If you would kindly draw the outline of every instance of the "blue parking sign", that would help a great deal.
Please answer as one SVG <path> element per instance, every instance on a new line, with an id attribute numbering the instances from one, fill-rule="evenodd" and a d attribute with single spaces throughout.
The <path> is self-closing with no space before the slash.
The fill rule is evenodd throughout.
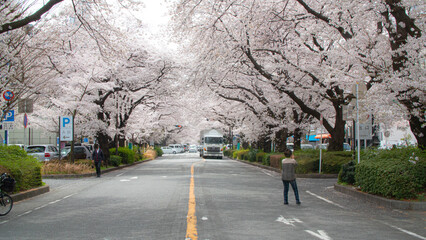
<path id="1" fill-rule="evenodd" d="M 6 114 L 4 120 L 4 122 L 14 122 L 14 110 L 9 110 Z"/>
<path id="2" fill-rule="evenodd" d="M 73 141 L 73 117 L 71 116 L 61 116 L 60 119 L 60 141 Z"/>

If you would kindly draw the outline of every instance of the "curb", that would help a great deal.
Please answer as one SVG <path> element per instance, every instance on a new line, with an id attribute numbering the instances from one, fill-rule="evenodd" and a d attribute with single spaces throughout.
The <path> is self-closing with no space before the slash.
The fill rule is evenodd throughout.
<path id="1" fill-rule="evenodd" d="M 50 187 L 48 186 L 43 186 L 41 187 L 35 188 L 33 189 L 18 193 L 10 195 L 15 203 L 16 202 L 17 202 L 30 198 L 46 193 L 50 191 Z"/>
<path id="2" fill-rule="evenodd" d="M 334 188 L 335 190 L 363 200 L 366 201 L 370 202 L 375 203 L 381 206 L 393 209 L 406 210 L 418 210 L 422 211 L 426 210 L 426 202 L 410 202 L 390 199 L 366 193 L 359 191 L 354 187 L 344 186 L 336 184 L 335 183 Z"/>
<path id="3" fill-rule="evenodd" d="M 314 173 L 310 173 L 308 174 L 296 174 L 296 178 L 336 178 L 337 180 L 338 174 L 324 174 Z M 228 158 L 229 159 L 243 163 L 257 167 L 265 169 L 279 173 L 281 173 L 281 170 L 276 168 L 259 164 L 251 162 L 249 162 L 241 160 Z"/>
<path id="4" fill-rule="evenodd" d="M 79 178 L 96 176 L 96 172 L 92 172 L 94 173 L 80 174 L 66 174 L 48 175 L 42 175 L 42 178 L 49 179 L 54 179 Z M 139 161 L 131 164 L 123 165 L 116 167 L 103 170 L 101 170 L 101 174 L 102 174 L 125 168 L 128 167 L 152 161 L 153 160 L 146 160 L 144 161 Z"/>

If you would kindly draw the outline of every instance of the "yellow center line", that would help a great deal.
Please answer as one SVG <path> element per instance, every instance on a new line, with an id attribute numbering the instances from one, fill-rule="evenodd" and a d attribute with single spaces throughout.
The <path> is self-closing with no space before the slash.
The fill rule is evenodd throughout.
<path id="1" fill-rule="evenodd" d="M 194 191 L 194 165 L 201 162 L 196 162 L 191 165 L 191 177 L 190 182 L 189 201 L 188 206 L 187 223 L 186 240 L 194 240 L 198 239 L 197 225 L 196 210 L 196 201 Z M 205 159 L 202 160 L 205 161 Z"/>

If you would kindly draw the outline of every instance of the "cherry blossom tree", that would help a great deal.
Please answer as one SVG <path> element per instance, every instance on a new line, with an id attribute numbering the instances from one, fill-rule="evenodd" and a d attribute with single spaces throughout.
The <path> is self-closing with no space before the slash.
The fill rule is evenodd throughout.
<path id="1" fill-rule="evenodd" d="M 292 100 L 301 111 L 319 120 L 324 115 L 324 126 L 332 136 L 329 149 L 341 150 L 343 146 L 344 126 L 342 106 L 348 104 L 354 97 L 350 90 L 355 82 L 365 81 L 369 89 L 375 86 L 388 92 L 395 92 L 383 86 L 393 58 L 390 53 L 388 34 L 378 32 L 378 25 L 383 22 L 383 12 L 394 7 L 390 1 L 379 1 L 372 5 L 359 1 L 346 2 L 322 1 L 318 2 L 290 1 L 274 1 L 266 3 L 257 1 L 241 1 L 182 1 L 177 6 L 176 20 L 182 27 L 177 29 L 186 33 L 192 33 L 193 49 L 200 54 L 200 59 L 211 68 L 220 68 L 224 71 L 254 71 L 268 81 L 272 87 Z M 417 80 L 408 81 L 416 87 L 399 90 L 413 89 L 418 112 L 422 112 L 422 92 Z M 238 80 L 243 82 L 247 80 L 242 76 Z M 414 56 L 414 62 L 418 63 L 418 57 Z M 412 52 L 420 52 L 419 47 Z M 417 138 L 422 136 L 418 133 Z"/>

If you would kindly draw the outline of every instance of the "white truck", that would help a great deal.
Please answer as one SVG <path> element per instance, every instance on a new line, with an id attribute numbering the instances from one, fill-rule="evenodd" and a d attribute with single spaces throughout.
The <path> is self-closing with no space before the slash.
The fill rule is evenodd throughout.
<path id="1" fill-rule="evenodd" d="M 223 134 L 220 130 L 214 129 L 209 129 L 205 130 L 200 131 L 200 142 L 202 147 L 200 151 L 200 157 L 208 158 L 209 157 L 222 159 L 223 157 Z"/>

